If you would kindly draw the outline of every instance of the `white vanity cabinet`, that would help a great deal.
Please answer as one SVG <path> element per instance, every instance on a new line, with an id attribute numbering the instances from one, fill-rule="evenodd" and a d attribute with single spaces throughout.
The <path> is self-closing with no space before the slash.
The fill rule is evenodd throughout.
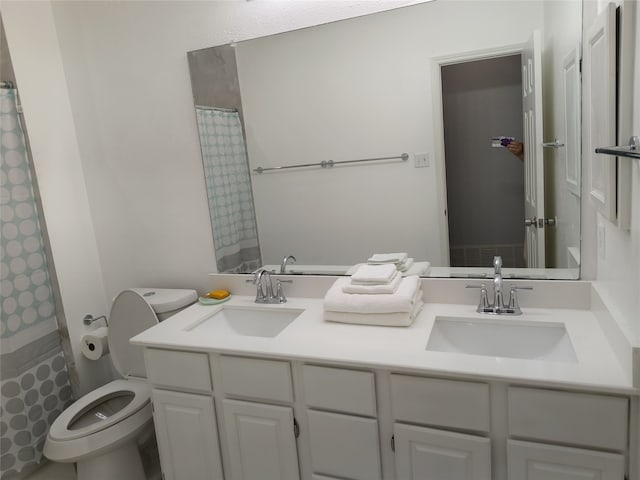
<path id="1" fill-rule="evenodd" d="M 225 424 L 227 445 L 230 459 L 229 470 L 233 480 L 262 480 L 266 479 L 299 480 L 299 474 L 293 412 L 291 407 L 278 406 L 224 399 L 223 404 L 223 413 Z"/>
<path id="2" fill-rule="evenodd" d="M 628 463 L 638 446 L 637 431 L 630 430 L 629 419 L 639 407 L 636 397 L 516 385 L 506 381 L 432 377 L 415 370 L 408 372 L 333 363 L 321 364 L 286 358 L 265 358 L 208 352 L 184 352 L 146 347 L 147 376 L 153 387 L 154 419 L 165 479 L 288 480 L 395 480 L 446 478 L 470 480 L 589 480 L 640 480 Z"/>
<path id="3" fill-rule="evenodd" d="M 213 389 L 207 353 L 177 351 L 147 348 L 144 353 L 148 380 L 156 388 L 152 389 L 153 414 L 156 435 L 164 480 L 200 480 L 205 479 L 224 480 L 220 451 L 214 400 L 211 394 Z"/>
<path id="4" fill-rule="evenodd" d="M 489 385 L 481 383 L 391 374 L 391 411 L 393 423 L 393 441 L 395 453 L 396 479 L 439 478 L 458 478 L 468 480 L 491 480 L 491 442 L 488 436 L 490 429 L 490 404 Z"/>
<path id="5" fill-rule="evenodd" d="M 222 412 L 229 463 L 227 470 L 232 480 L 263 480 L 267 479 L 296 480 L 300 479 L 296 438 L 299 428 L 291 405 L 294 401 L 293 386 L 290 363 L 286 361 L 261 359 L 221 355 L 215 363 L 217 367 L 218 381 L 223 396 L 222 405 Z"/>
<path id="6" fill-rule="evenodd" d="M 507 448 L 508 478 L 515 480 L 540 480 L 548 478 L 559 480 L 597 479 L 602 480 L 623 480 L 625 476 L 625 453 L 628 443 L 629 398 L 623 397 L 521 387 L 512 386 L 508 390 L 508 422 L 509 438 Z"/>
<path id="7" fill-rule="evenodd" d="M 197 480 L 204 479 L 219 480 L 223 479 L 213 398 L 209 396 L 153 389 L 152 394 L 156 435 L 161 461 L 161 465 L 165 480 Z"/>
<path id="8" fill-rule="evenodd" d="M 312 471 L 315 479 L 334 478 L 357 480 L 380 480 L 382 477 L 378 420 L 376 416 L 376 400 L 375 377 L 373 372 L 316 365 L 301 365 L 301 384 L 305 406 Z"/>

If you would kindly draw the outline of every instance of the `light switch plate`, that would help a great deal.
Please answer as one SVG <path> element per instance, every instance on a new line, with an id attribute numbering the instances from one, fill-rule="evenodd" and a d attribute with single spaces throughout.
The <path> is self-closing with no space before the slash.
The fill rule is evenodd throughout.
<path id="1" fill-rule="evenodd" d="M 415 153 L 414 156 L 414 162 L 415 168 L 420 168 L 429 167 L 430 165 L 430 155 L 427 153 Z"/>

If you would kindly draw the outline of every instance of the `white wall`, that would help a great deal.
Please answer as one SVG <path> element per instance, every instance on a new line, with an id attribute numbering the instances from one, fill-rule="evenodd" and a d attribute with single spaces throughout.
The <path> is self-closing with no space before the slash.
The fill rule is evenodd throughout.
<path id="1" fill-rule="evenodd" d="M 413 162 L 343 166 L 331 169 L 293 170 L 252 176 L 253 188 L 264 263 L 278 263 L 285 254 L 294 254 L 300 264 L 333 263 L 352 264 L 380 251 L 406 251 L 413 257 L 442 266 L 448 259 L 442 259 L 438 222 L 442 214 L 438 203 L 434 154 L 431 62 L 434 57 L 525 43 L 533 28 L 542 28 L 543 12 L 540 4 L 533 2 L 518 4 L 518 22 L 513 22 L 512 10 L 504 8 L 504 2 L 442 1 L 324 26 L 237 45 L 237 56 L 251 168 L 314 163 L 324 160 L 346 160 L 426 152 L 431 156 L 431 168 L 414 169 Z"/>
<path id="2" fill-rule="evenodd" d="M 203 292 L 211 287 L 207 274 L 216 271 L 186 57 L 187 51 L 415 3 L 407 0 L 279 2 L 211 1 L 124 2 L 96 1 L 89 2 L 1 0 L 0 5 L 32 145 L 34 159 L 67 323 L 83 393 L 111 379 L 108 362 L 90 363 L 79 354 L 79 340 L 85 328 L 81 320 L 85 313 L 108 314 L 110 300 L 122 289 L 134 286 L 191 287 Z"/>
<path id="3" fill-rule="evenodd" d="M 630 230 L 619 229 L 616 225 L 599 215 L 588 198 L 588 193 L 583 195 L 582 207 L 583 211 L 583 257 L 587 262 L 587 274 L 596 281 L 596 285 L 608 307 L 615 315 L 636 346 L 640 346 L 640 162 L 632 159 L 631 178 L 631 223 Z M 637 47 L 639 38 L 637 31 L 640 24 L 640 10 L 636 4 L 635 12 L 632 8 L 634 21 L 632 27 L 635 33 L 634 43 L 636 47 L 633 53 L 633 98 L 621 100 L 633 104 L 632 132 L 636 135 L 640 135 L 640 48 Z M 585 3 L 585 18 L 587 26 L 597 13 L 598 2 L 590 1 Z M 598 225 L 602 229 L 601 236 L 604 248 L 598 248 Z M 627 0 L 626 5 L 631 5 Z"/>

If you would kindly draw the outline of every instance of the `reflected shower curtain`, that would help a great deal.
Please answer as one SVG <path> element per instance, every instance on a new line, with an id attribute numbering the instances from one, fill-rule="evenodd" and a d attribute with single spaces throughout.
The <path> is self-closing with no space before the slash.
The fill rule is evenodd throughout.
<path id="1" fill-rule="evenodd" d="M 253 271 L 261 266 L 261 261 L 251 183 L 248 162 L 239 114 L 235 112 L 197 106 L 196 111 L 209 205 L 210 217 L 213 233 L 217 268 L 219 273 L 236 273 Z"/>
<path id="2" fill-rule="evenodd" d="M 62 351 L 50 281 L 31 175 L 28 163 L 25 140 L 16 109 L 16 90 L 0 89 L 0 307 L 0 387 L 2 411 L 0 421 L 0 477 L 25 470 L 41 461 L 44 442 L 50 426 L 54 420 L 71 401 L 71 388 L 69 384 L 65 359 Z"/>

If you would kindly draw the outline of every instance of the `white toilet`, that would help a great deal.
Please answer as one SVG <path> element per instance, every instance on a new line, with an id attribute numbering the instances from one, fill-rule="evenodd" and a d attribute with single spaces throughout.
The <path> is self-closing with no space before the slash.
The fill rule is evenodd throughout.
<path id="1" fill-rule="evenodd" d="M 138 447 L 138 438 L 153 431 L 150 389 L 147 383 L 142 348 L 130 344 L 129 339 L 192 304 L 197 300 L 197 293 L 192 290 L 162 289 L 138 289 L 123 290 L 113 301 L 109 318 L 108 335 L 109 349 L 114 366 L 123 378 L 111 382 L 85 395 L 70 406 L 56 419 L 50 429 L 44 445 L 44 455 L 52 461 L 65 463 L 76 462 L 78 480 L 146 480 Z"/>

